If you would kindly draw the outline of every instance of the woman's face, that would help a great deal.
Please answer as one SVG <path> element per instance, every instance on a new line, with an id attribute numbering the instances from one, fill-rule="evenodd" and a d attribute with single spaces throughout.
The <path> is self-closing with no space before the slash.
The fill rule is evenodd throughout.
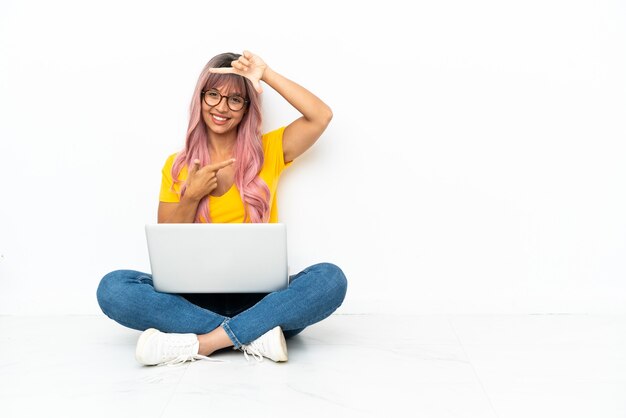
<path id="1" fill-rule="evenodd" d="M 247 102 L 240 110 L 232 110 L 231 107 L 238 108 L 237 103 L 245 97 L 244 92 L 238 91 L 235 87 L 219 86 L 207 90 L 202 99 L 202 112 L 203 118 L 209 130 L 217 134 L 225 134 L 236 129 L 243 118 L 246 108 Z M 206 103 L 212 103 L 212 106 Z"/>

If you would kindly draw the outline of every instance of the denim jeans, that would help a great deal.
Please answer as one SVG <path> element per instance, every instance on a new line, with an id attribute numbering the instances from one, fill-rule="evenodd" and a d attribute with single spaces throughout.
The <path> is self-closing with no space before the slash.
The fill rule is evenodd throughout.
<path id="1" fill-rule="evenodd" d="M 296 335 L 306 327 L 326 318 L 342 304 L 347 290 L 347 281 L 340 268 L 330 263 L 323 263 L 314 265 L 291 277 L 288 288 L 267 294 L 187 295 L 160 293 L 154 289 L 151 275 L 133 270 L 116 270 L 104 276 L 97 289 L 97 298 L 102 311 L 110 318 L 124 326 L 142 331 L 152 327 L 167 333 L 184 333 L 205 334 L 220 326 L 224 329 L 236 348 L 251 342 L 276 326 L 281 326 L 286 338 Z"/>

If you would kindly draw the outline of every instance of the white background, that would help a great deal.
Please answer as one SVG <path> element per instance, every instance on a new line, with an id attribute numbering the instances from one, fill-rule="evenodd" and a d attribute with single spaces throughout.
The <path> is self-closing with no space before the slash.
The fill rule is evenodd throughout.
<path id="1" fill-rule="evenodd" d="M 1 0 L 0 11 L 0 314 L 61 313 L 98 313 L 95 290 L 103 274 L 118 268 L 149 270 L 143 225 L 155 221 L 161 168 L 166 157 L 183 146 L 191 95 L 202 66 L 217 53 L 249 49 L 260 55 L 275 70 L 307 87 L 333 107 L 334 119 L 322 139 L 284 173 L 280 190 L 280 216 L 288 226 L 292 272 L 323 260 L 341 265 L 350 282 L 343 313 L 401 312 L 422 313 L 626 313 L 626 77 L 626 12 L 623 2 L 604 0 L 361 2 L 318 1 L 306 3 L 288 1 L 186 2 Z M 298 114 L 266 85 L 264 96 L 265 131 L 290 123 Z"/>

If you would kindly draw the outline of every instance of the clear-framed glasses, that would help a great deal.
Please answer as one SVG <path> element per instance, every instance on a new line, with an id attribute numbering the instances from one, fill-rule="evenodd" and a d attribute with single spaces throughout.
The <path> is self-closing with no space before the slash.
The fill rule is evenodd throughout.
<path id="1" fill-rule="evenodd" d="M 212 107 L 216 106 L 221 102 L 223 98 L 226 98 L 227 106 L 233 111 L 238 111 L 244 108 L 248 101 L 239 95 L 224 96 L 218 91 L 214 89 L 209 90 L 202 90 L 202 96 L 204 101 L 207 105 Z"/>

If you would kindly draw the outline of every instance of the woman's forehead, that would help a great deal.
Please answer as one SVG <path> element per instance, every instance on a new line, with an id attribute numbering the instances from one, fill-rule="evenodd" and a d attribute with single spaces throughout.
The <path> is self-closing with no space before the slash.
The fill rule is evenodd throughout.
<path id="1" fill-rule="evenodd" d="M 241 77 L 237 76 L 227 76 L 221 75 L 212 80 L 209 80 L 209 87 L 219 90 L 221 94 L 230 94 L 232 93 L 245 94 L 245 83 Z"/>

